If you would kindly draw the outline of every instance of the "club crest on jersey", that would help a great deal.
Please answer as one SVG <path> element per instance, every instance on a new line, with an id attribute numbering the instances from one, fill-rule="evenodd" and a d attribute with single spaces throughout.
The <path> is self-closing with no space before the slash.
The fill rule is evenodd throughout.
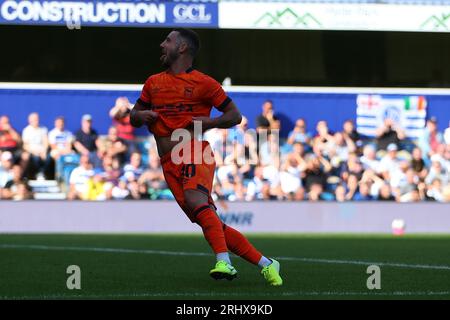
<path id="1" fill-rule="evenodd" d="M 193 94 L 194 87 L 185 87 L 184 94 L 185 97 L 187 98 L 191 98 Z"/>

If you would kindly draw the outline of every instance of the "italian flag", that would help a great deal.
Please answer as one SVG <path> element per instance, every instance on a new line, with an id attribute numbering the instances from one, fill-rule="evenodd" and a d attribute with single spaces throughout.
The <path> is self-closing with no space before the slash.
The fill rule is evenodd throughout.
<path id="1" fill-rule="evenodd" d="M 427 103 L 425 97 L 423 96 L 412 96 L 408 97 L 405 97 L 404 100 L 404 106 L 405 110 L 425 110 L 426 108 Z"/>

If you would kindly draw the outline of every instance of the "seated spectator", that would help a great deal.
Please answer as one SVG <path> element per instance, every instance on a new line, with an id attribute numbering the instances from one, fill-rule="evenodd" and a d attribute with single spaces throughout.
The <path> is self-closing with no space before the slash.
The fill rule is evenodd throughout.
<path id="1" fill-rule="evenodd" d="M 385 184 L 381 186 L 379 193 L 378 199 L 376 200 L 383 201 L 395 201 L 395 197 L 394 196 L 392 193 L 391 188 L 389 184 L 385 183 Z"/>
<path id="2" fill-rule="evenodd" d="M 107 189 L 105 186 L 106 184 L 105 176 L 103 175 L 99 172 L 97 172 L 87 180 L 86 184 L 86 193 L 83 200 L 96 201 L 100 201 L 108 199 L 107 194 L 108 196 Z"/>
<path id="3" fill-rule="evenodd" d="M 362 142 L 361 137 L 357 131 L 354 124 L 352 120 L 346 120 L 344 123 L 343 127 L 343 131 L 342 133 L 344 140 L 348 139 L 352 140 L 356 147 L 358 147 L 362 146 Z"/>
<path id="4" fill-rule="evenodd" d="M 149 195 L 151 199 L 157 199 L 162 191 L 168 188 L 167 184 L 165 180 L 160 161 L 159 157 L 155 156 L 150 156 L 148 163 L 148 167 L 139 178 L 138 182 L 142 191 L 144 185 L 146 186 L 146 190 L 149 189 Z"/>
<path id="5" fill-rule="evenodd" d="M 25 127 L 22 133 L 23 148 L 26 152 L 26 156 L 28 161 L 27 170 L 27 177 L 31 179 L 35 179 L 38 173 L 41 178 L 54 179 L 54 172 L 51 171 L 52 167 L 51 168 L 52 161 L 47 151 L 49 146 L 48 142 L 47 129 L 46 127 L 40 126 L 39 119 L 39 115 L 36 113 L 31 113 L 28 118 L 29 125 Z"/>
<path id="6" fill-rule="evenodd" d="M 370 193 L 370 186 L 368 182 L 360 182 L 359 185 L 358 192 L 356 192 L 352 200 L 357 201 L 370 201 L 374 200 Z"/>
<path id="7" fill-rule="evenodd" d="M 243 116 L 240 124 L 239 124 L 232 128 L 228 130 L 228 140 L 235 144 L 244 145 L 244 141 L 246 133 L 248 129 L 248 119 L 244 116 Z"/>
<path id="8" fill-rule="evenodd" d="M 311 155 L 307 160 L 306 166 L 306 170 L 302 172 L 302 183 L 308 193 L 310 192 L 313 185 L 320 185 L 321 187 L 320 194 L 326 189 L 326 185 L 328 176 L 328 173 L 331 169 L 331 165 L 326 159 L 321 156 Z M 316 186 L 316 192 L 318 189 Z"/>
<path id="9" fill-rule="evenodd" d="M 398 169 L 393 171 L 391 175 L 390 176 L 390 184 L 393 189 L 397 188 L 401 186 L 407 182 L 407 172 L 409 171 L 410 167 L 410 162 L 405 160 L 401 160 L 398 164 Z"/>
<path id="10" fill-rule="evenodd" d="M 427 157 L 430 157 L 437 152 L 438 146 L 444 142 L 442 133 L 438 132 L 437 121 L 437 117 L 432 117 L 426 121 L 426 127 L 422 131 L 422 132 L 418 138 L 418 146 Z"/>
<path id="11" fill-rule="evenodd" d="M 220 166 L 217 170 L 217 177 L 218 181 L 221 186 L 223 195 L 226 197 L 230 195 L 234 197 L 235 185 L 241 185 L 243 180 L 243 174 L 241 173 L 237 164 L 236 158 L 229 159 L 228 157 L 225 161 L 224 165 Z"/>
<path id="12" fill-rule="evenodd" d="M 86 155 L 90 157 L 90 161 L 93 163 L 94 167 L 98 167 L 100 165 L 97 165 L 103 155 L 97 152 L 99 148 L 99 143 L 98 134 L 96 130 L 92 128 L 92 115 L 86 114 L 82 116 L 81 128 L 76 132 L 75 137 L 74 147 L 80 155 Z"/>
<path id="13" fill-rule="evenodd" d="M 290 132 L 288 136 L 287 143 L 292 145 L 295 143 L 301 143 L 305 145 L 309 145 L 311 141 L 311 135 L 310 133 L 306 131 L 306 124 L 305 119 L 301 118 L 296 121 L 296 123 L 294 129 Z"/>
<path id="14" fill-rule="evenodd" d="M 347 181 L 349 175 L 353 174 L 353 175 L 357 176 L 358 179 L 362 179 L 361 178 L 364 172 L 364 169 L 359 157 L 358 157 L 356 153 L 350 153 L 348 157 L 348 160 L 342 165 L 340 174 L 341 178 L 345 181 Z"/>
<path id="15" fill-rule="evenodd" d="M 446 145 L 450 145 L 450 122 L 449 120 L 449 124 L 448 126 L 445 130 L 444 133 L 444 137 L 445 143 Z"/>
<path id="16" fill-rule="evenodd" d="M 347 179 L 346 183 L 347 191 L 345 195 L 345 200 L 349 201 L 353 199 L 355 195 L 358 191 L 358 178 L 356 175 L 352 174 L 350 174 Z"/>
<path id="17" fill-rule="evenodd" d="M 257 166 L 254 171 L 254 177 L 249 183 L 247 187 L 246 201 L 251 201 L 261 199 L 263 198 L 263 186 L 266 181 L 267 183 L 267 179 L 264 178 L 263 173 L 263 167 L 259 166 Z"/>
<path id="18" fill-rule="evenodd" d="M 447 185 L 449 181 L 449 174 L 446 169 L 447 168 L 443 168 L 440 158 L 438 155 L 433 155 L 431 158 L 431 163 L 432 161 L 431 167 L 428 174 L 425 179 L 425 184 L 429 185 L 436 179 L 440 180 L 442 185 Z"/>
<path id="19" fill-rule="evenodd" d="M 307 194 L 307 199 L 310 201 L 315 202 L 323 199 L 322 197 L 324 189 L 322 184 L 320 183 L 314 182 L 310 185 L 309 190 L 309 191 Z"/>
<path id="20" fill-rule="evenodd" d="M 435 178 L 431 183 L 431 184 L 427 186 L 426 197 L 427 195 L 427 200 L 437 201 L 440 202 L 444 202 L 445 200 L 443 192 L 442 183 L 441 179 Z"/>
<path id="21" fill-rule="evenodd" d="M 336 187 L 335 192 L 335 200 L 338 202 L 345 202 L 346 200 L 346 191 L 345 187 L 341 184 L 340 184 Z"/>
<path id="22" fill-rule="evenodd" d="M 113 188 L 112 193 L 112 199 L 117 200 L 123 200 L 130 196 L 130 191 L 128 190 L 128 186 L 127 181 L 125 178 L 121 178 L 119 181 L 118 185 Z"/>
<path id="23" fill-rule="evenodd" d="M 4 185 L 3 192 L 0 196 L 0 198 L 5 199 L 15 199 L 22 198 L 31 199 L 31 188 L 23 177 L 23 172 L 22 168 L 18 165 L 14 165 L 11 170 L 12 174 L 12 178 Z M 20 185 L 24 185 L 27 190 L 27 192 L 22 191 Z"/>
<path id="24" fill-rule="evenodd" d="M 142 157 L 140 153 L 138 152 L 133 152 L 130 157 L 130 162 L 124 166 L 123 171 L 123 177 L 127 175 L 127 173 L 129 177 L 132 174 L 137 181 L 144 171 L 144 169 L 142 166 Z"/>
<path id="25" fill-rule="evenodd" d="M 117 136 L 123 140 L 130 152 L 136 151 L 135 140 L 135 136 L 134 132 L 135 128 L 131 125 L 130 120 L 130 110 L 134 107 L 129 101 L 127 97 L 120 97 L 116 99 L 115 104 L 110 110 L 109 114 L 113 121 L 113 126 L 117 128 Z"/>
<path id="26" fill-rule="evenodd" d="M 260 200 L 269 201 L 275 200 L 279 200 L 277 196 L 273 194 L 272 195 L 270 183 L 267 181 L 263 181 L 263 183 L 261 193 L 262 196 Z"/>
<path id="27" fill-rule="evenodd" d="M 328 125 L 326 121 L 319 121 L 316 126 L 317 134 L 314 138 L 313 141 L 313 148 L 317 148 L 322 152 L 326 149 L 327 143 L 332 142 L 334 138 L 333 139 L 333 135 L 329 130 Z"/>
<path id="28" fill-rule="evenodd" d="M 272 129 L 280 129 L 280 121 L 279 119 L 274 112 L 273 102 L 271 100 L 267 100 L 263 103 L 262 108 L 262 113 L 257 117 L 256 122 L 256 129 L 258 133 L 265 130 L 269 131 Z"/>
<path id="29" fill-rule="evenodd" d="M 128 145 L 123 139 L 118 136 L 118 129 L 115 127 L 110 127 L 108 131 L 107 137 L 103 139 L 101 137 L 99 140 L 99 150 L 103 157 L 106 155 L 110 156 L 114 158 L 115 156 L 119 161 L 121 165 L 125 162 Z"/>
<path id="30" fill-rule="evenodd" d="M 260 164 L 264 166 L 273 166 L 279 169 L 280 163 L 280 149 L 279 138 L 278 134 L 272 132 L 267 136 L 267 140 L 263 141 L 260 140 L 259 145 L 259 149 L 258 151 Z"/>
<path id="31" fill-rule="evenodd" d="M 412 154 L 411 167 L 420 178 L 423 179 L 425 178 L 428 172 L 425 162 L 423 159 L 422 152 L 420 148 L 416 147 L 415 149 L 414 147 Z"/>
<path id="32" fill-rule="evenodd" d="M 380 166 L 380 161 L 377 159 L 376 154 L 376 149 L 374 145 L 370 144 L 367 144 L 363 149 L 363 155 L 361 158 L 361 163 L 363 164 L 363 168 L 366 169 L 370 169 L 376 172 L 379 172 Z"/>
<path id="33" fill-rule="evenodd" d="M 420 180 L 415 171 L 411 168 L 407 167 L 404 180 L 399 181 L 398 186 L 398 196 L 401 197 L 417 189 L 418 189 L 418 185 L 420 181 Z"/>
<path id="34" fill-rule="evenodd" d="M 400 126 L 400 125 L 396 123 L 390 118 L 386 118 L 383 123 L 383 125 L 376 130 L 376 137 L 378 150 L 386 150 L 389 145 L 394 144 L 398 146 L 402 140 L 404 140 L 406 137 L 404 130 Z"/>
<path id="35" fill-rule="evenodd" d="M 292 200 L 302 200 L 304 196 L 304 191 L 302 187 L 301 178 L 301 173 L 305 166 L 306 168 L 306 163 L 299 163 L 295 156 L 288 156 L 285 161 L 281 167 L 280 178 L 280 182 L 281 190 L 285 199 Z"/>
<path id="36" fill-rule="evenodd" d="M 397 170 L 399 170 L 400 159 L 398 157 L 398 146 L 392 143 L 387 147 L 387 154 L 381 159 L 379 172 L 381 172 L 385 180 L 389 180 Z"/>
<path id="37" fill-rule="evenodd" d="M 343 134 L 339 132 L 336 132 L 333 137 L 326 142 L 322 150 L 323 154 L 331 158 L 331 154 L 336 157 L 341 161 L 347 161 L 349 153 L 352 153 L 356 151 L 356 146 L 353 141 L 349 138 L 344 138 Z"/>
<path id="38" fill-rule="evenodd" d="M 0 191 L 2 191 L 5 186 L 9 180 L 10 181 L 13 177 L 13 171 L 12 169 L 14 164 L 13 157 L 12 153 L 9 151 L 5 151 L 1 153 L 0 158 Z"/>
<path id="39" fill-rule="evenodd" d="M 55 128 L 50 131 L 48 135 L 48 139 L 50 147 L 50 154 L 51 158 L 55 161 L 56 165 L 56 173 L 58 178 L 62 177 L 61 176 L 64 164 L 65 156 L 74 154 L 72 147 L 73 147 L 73 136 L 71 132 L 65 129 L 65 121 L 63 117 L 57 117 L 55 120 Z"/>
<path id="40" fill-rule="evenodd" d="M 360 180 L 360 184 L 364 183 L 368 185 L 370 189 L 370 194 L 373 198 L 374 200 L 378 198 L 379 194 L 381 188 L 386 182 L 377 175 L 374 170 L 368 169 L 366 170 L 365 170 Z"/>
<path id="41" fill-rule="evenodd" d="M 20 151 L 21 137 L 17 132 L 11 125 L 8 116 L 4 115 L 5 116 L 0 116 L 0 151 L 9 151 L 14 155 L 15 161 L 20 158 L 21 150 Z"/>
<path id="42" fill-rule="evenodd" d="M 121 174 L 121 167 L 118 159 L 108 155 L 105 155 L 102 162 L 102 166 L 99 170 L 100 174 L 104 179 L 105 182 L 104 187 L 106 194 L 106 199 L 111 199 L 111 194 L 113 187 L 117 185 L 119 181 Z"/>
<path id="43" fill-rule="evenodd" d="M 82 200 L 86 199 L 87 194 L 88 190 L 88 182 L 90 178 L 94 176 L 94 172 L 92 163 L 90 162 L 89 155 L 82 155 L 80 158 L 80 165 L 72 171 L 69 182 L 70 184 L 70 188 L 68 196 L 69 200 L 81 199 Z"/>

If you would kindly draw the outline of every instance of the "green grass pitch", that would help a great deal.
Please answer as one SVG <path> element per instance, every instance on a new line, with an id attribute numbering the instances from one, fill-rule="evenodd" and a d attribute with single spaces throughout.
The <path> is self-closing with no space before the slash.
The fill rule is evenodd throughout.
<path id="1" fill-rule="evenodd" d="M 229 300 L 240 299 L 450 299 L 450 236 L 414 235 L 399 237 L 384 235 L 253 235 L 248 238 L 267 256 L 279 257 L 284 285 L 280 287 L 269 287 L 265 282 L 258 268 L 233 255 L 232 260 L 239 273 L 234 281 L 215 281 L 207 275 L 215 260 L 206 242 L 201 235 L 100 235 L 59 234 L 55 235 L 0 235 L 0 299 L 225 299 Z M 78 265 L 81 270 L 81 290 L 68 290 L 65 284 L 69 276 L 66 272 L 69 265 Z M 381 269 L 381 289 L 369 290 L 366 285 L 369 275 L 366 271 L 369 264 L 378 264 Z"/>

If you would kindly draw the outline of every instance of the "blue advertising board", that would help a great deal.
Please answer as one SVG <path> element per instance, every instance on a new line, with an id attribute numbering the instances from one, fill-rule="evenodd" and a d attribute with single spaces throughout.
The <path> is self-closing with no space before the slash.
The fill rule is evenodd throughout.
<path id="1" fill-rule="evenodd" d="M 155 27 L 177 27 L 218 28 L 218 2 L 176 1 L 110 0 L 99 0 L 93 1 L 69 0 L 50 1 L 36 0 L 0 0 L 0 24 L 31 25 L 57 25 L 66 26 L 70 29 L 86 26 Z"/>

